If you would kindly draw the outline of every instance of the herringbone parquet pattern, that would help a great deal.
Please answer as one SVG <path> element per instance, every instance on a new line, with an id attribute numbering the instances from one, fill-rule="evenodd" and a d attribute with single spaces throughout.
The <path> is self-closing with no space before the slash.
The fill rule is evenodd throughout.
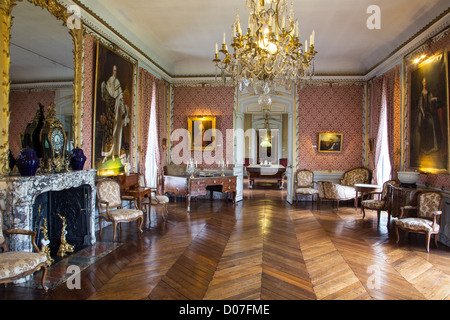
<path id="1" fill-rule="evenodd" d="M 191 300 L 343 300 L 450 299 L 450 249 L 442 245 L 426 253 L 424 239 L 419 235 L 404 236 L 399 247 L 395 246 L 395 234 L 383 222 L 377 227 L 375 212 L 368 212 L 365 220 L 353 206 L 353 202 L 337 211 L 331 203 L 322 203 L 320 207 L 307 202 L 290 205 L 285 202 L 285 192 L 261 188 L 246 192 L 244 201 L 235 207 L 226 200 L 203 200 L 193 201 L 191 214 L 187 216 L 184 202 L 170 203 L 168 221 L 162 221 L 158 208 L 152 210 L 152 219 L 141 238 L 137 235 L 135 225 L 124 225 L 118 239 L 123 245 L 82 272 L 82 290 L 68 290 L 64 284 L 44 296 L 41 291 L 16 287 L 0 288 L 0 299 L 75 299 L 106 300 L 110 299 Z M 99 241 L 110 241 L 113 233 L 107 227 Z"/>

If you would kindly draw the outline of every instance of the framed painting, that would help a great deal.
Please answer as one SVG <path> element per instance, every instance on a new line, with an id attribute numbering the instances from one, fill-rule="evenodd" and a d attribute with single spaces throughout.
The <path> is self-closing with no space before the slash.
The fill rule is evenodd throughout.
<path id="1" fill-rule="evenodd" d="M 93 119 L 93 167 L 98 169 L 99 175 L 115 175 L 124 172 L 125 164 L 129 163 L 130 155 L 132 151 L 131 140 L 132 142 L 132 121 L 134 105 L 133 100 L 134 77 L 135 65 L 117 53 L 98 42 L 97 51 L 97 57 L 95 83 L 95 95 Z"/>
<path id="2" fill-rule="evenodd" d="M 341 133 L 319 133 L 319 152 L 326 153 L 338 153 L 342 152 L 343 134 Z"/>
<path id="3" fill-rule="evenodd" d="M 195 151 L 215 150 L 216 124 L 216 117 L 211 117 L 188 117 L 188 128 L 190 135 L 191 141 L 190 146 L 190 150 Z"/>
<path id="4" fill-rule="evenodd" d="M 449 173 L 449 115 L 448 54 L 447 49 L 427 59 L 416 66 L 410 73 L 410 91 L 409 144 L 409 167 L 423 172 L 432 173 Z"/>

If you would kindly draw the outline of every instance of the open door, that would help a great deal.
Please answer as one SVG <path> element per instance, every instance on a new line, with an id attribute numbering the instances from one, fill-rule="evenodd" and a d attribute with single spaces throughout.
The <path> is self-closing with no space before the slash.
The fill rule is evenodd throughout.
<path id="1" fill-rule="evenodd" d="M 244 113 L 234 111 L 234 136 L 233 140 L 234 148 L 234 157 L 233 161 L 234 165 L 233 172 L 236 177 L 237 175 L 237 186 L 236 201 L 238 202 L 243 200 L 244 174 L 244 146 L 245 142 L 244 125 L 244 120 L 245 116 Z"/>

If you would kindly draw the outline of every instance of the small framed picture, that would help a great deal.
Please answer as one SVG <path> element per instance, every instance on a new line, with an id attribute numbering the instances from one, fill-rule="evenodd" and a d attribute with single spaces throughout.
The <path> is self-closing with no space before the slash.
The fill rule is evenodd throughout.
<path id="1" fill-rule="evenodd" d="M 188 128 L 191 138 L 190 149 L 193 150 L 205 151 L 206 150 L 215 150 L 216 126 L 216 117 L 205 117 L 200 116 L 196 117 L 188 117 Z"/>
<path id="2" fill-rule="evenodd" d="M 342 152 L 343 134 L 341 133 L 319 133 L 319 152 L 328 153 L 338 153 Z"/>

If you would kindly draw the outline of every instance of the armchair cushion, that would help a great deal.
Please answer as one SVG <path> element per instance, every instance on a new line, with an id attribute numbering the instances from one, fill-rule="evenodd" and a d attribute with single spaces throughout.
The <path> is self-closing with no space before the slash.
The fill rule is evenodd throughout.
<path id="1" fill-rule="evenodd" d="M 170 200 L 167 196 L 157 195 L 156 196 L 152 196 L 151 202 L 155 205 L 158 204 L 162 204 L 169 203 L 170 201 Z"/>
<path id="2" fill-rule="evenodd" d="M 340 182 L 341 185 L 346 186 L 353 186 L 356 184 L 360 184 L 369 183 L 371 174 L 369 170 L 365 168 L 357 168 L 348 171 L 344 173 L 344 175 Z"/>
<path id="3" fill-rule="evenodd" d="M 434 212 L 440 208 L 442 196 L 438 193 L 428 192 L 430 193 L 422 193 L 418 196 L 418 200 L 420 204 L 418 207 L 417 214 L 418 217 L 426 219 L 431 219 L 431 221 L 434 217 Z"/>
<path id="4" fill-rule="evenodd" d="M 11 279 L 36 268 L 47 261 L 46 253 L 15 252 L 6 252 L 0 254 L 0 280 L 7 279 Z"/>
<path id="5" fill-rule="evenodd" d="M 401 219 L 396 221 L 396 225 L 401 228 L 406 229 L 417 232 L 422 232 L 431 233 L 429 232 L 437 233 L 439 232 L 440 228 L 439 224 L 435 224 L 432 220 L 417 218 L 404 218 L 406 219 Z"/>
<path id="6" fill-rule="evenodd" d="M 386 201 L 382 200 L 364 200 L 366 201 L 362 201 L 362 206 L 365 208 L 373 210 L 387 210 Z"/>
<path id="7" fill-rule="evenodd" d="M 311 188 L 297 188 L 295 191 L 296 195 L 297 194 L 311 195 L 318 194 L 319 192 L 319 190 Z"/>
<path id="8" fill-rule="evenodd" d="M 138 217 L 143 215 L 143 213 L 141 210 L 129 209 L 119 209 L 115 210 L 110 210 L 109 213 L 109 217 L 106 211 L 101 212 L 102 216 L 108 219 L 111 219 L 115 221 L 124 221 L 137 219 Z"/>
<path id="9" fill-rule="evenodd" d="M 116 181 L 110 180 L 104 180 L 99 182 L 97 190 L 98 198 L 101 199 L 101 202 L 106 202 L 109 204 L 109 208 L 114 208 L 122 205 L 122 201 L 120 189 L 120 185 Z M 106 209 L 106 206 L 104 204 L 100 204 L 102 209 Z"/>
<path id="10" fill-rule="evenodd" d="M 343 200 L 347 200 L 354 199 L 355 197 L 355 189 L 352 187 L 340 185 L 332 182 L 330 182 L 325 181 L 321 183 L 322 187 L 323 197 L 326 199 Z"/>
<path id="11" fill-rule="evenodd" d="M 296 186 L 297 188 L 306 187 L 310 187 L 313 185 L 314 181 L 313 182 L 314 177 L 314 173 L 312 171 L 306 170 L 299 170 L 296 175 Z"/>

